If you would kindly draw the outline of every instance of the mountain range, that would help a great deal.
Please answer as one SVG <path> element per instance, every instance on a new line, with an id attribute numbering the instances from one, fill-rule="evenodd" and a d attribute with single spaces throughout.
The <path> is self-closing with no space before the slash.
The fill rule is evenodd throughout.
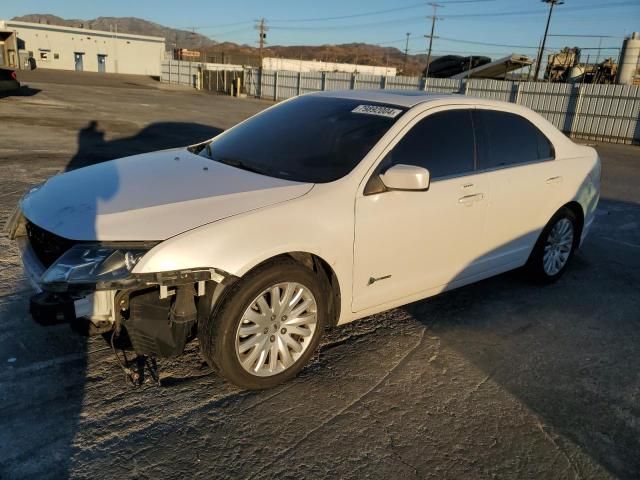
<path id="1" fill-rule="evenodd" d="M 12 18 L 13 20 L 107 31 L 113 30 L 117 26 L 118 31 L 124 33 L 165 37 L 167 49 L 182 48 L 201 51 L 206 56 L 208 61 L 234 63 L 255 64 L 259 53 L 255 46 L 230 42 L 218 42 L 206 36 L 193 31 L 168 27 L 136 17 L 100 17 L 88 20 L 78 19 L 66 19 L 50 14 L 31 14 Z M 276 45 L 265 47 L 263 55 L 268 56 L 306 60 L 318 60 L 366 65 L 377 65 L 395 67 L 402 70 L 407 74 L 412 75 L 422 72 L 426 63 L 426 55 L 408 55 L 405 62 L 405 53 L 397 48 L 364 43 L 281 46 Z"/>

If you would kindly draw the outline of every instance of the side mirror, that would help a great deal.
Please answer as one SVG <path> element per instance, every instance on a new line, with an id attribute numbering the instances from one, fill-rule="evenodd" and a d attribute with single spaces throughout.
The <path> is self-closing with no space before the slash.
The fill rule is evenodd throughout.
<path id="1" fill-rule="evenodd" d="M 388 169 L 385 173 L 380 175 L 381 180 L 388 189 L 393 190 L 418 191 L 424 191 L 428 190 L 430 183 L 430 173 L 426 168 L 415 166 L 401 164 L 397 164 Z"/>

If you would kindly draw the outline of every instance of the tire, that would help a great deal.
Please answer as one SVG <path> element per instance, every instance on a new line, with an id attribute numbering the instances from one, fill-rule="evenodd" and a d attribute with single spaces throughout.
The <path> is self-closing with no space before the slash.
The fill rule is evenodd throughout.
<path id="1" fill-rule="evenodd" d="M 543 283 L 552 283 L 558 280 L 565 272 L 579 244 L 580 236 L 580 231 L 578 219 L 575 213 L 564 206 L 550 220 L 541 233 L 528 260 L 525 269 L 531 279 Z M 550 251 L 551 258 L 545 256 L 545 251 Z M 555 259 L 552 257 L 555 250 Z M 569 241 L 568 234 L 571 237 Z"/>
<path id="2" fill-rule="evenodd" d="M 270 388 L 292 378 L 304 367 L 316 350 L 327 322 L 327 293 L 319 276 L 313 271 L 290 259 L 280 259 L 263 266 L 248 274 L 233 285 L 210 315 L 203 317 L 198 327 L 201 351 L 207 363 L 223 377 L 241 388 L 252 390 Z M 286 301 L 288 293 L 292 299 L 288 305 Z M 307 309 L 295 313 L 308 304 Z"/>

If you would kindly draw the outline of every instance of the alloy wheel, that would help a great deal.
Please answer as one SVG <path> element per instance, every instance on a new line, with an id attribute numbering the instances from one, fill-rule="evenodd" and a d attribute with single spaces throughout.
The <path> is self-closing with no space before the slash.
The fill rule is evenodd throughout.
<path id="1" fill-rule="evenodd" d="M 255 376 L 270 376 L 283 372 L 294 364 L 308 348 L 315 332 L 317 323 L 317 304 L 314 296 L 308 288 L 301 284 L 293 282 L 275 284 L 261 293 L 247 307 L 237 328 L 235 344 L 237 357 L 244 370 Z"/>
<path id="2" fill-rule="evenodd" d="M 567 218 L 561 218 L 552 228 L 545 242 L 543 257 L 543 267 L 546 274 L 550 276 L 557 275 L 563 269 L 567 262 L 572 251 L 574 238 L 574 230 L 573 223 Z"/>

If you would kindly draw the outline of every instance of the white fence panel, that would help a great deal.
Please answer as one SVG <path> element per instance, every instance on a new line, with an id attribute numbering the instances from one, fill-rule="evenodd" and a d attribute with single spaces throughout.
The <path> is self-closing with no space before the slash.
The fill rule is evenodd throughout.
<path id="1" fill-rule="evenodd" d="M 455 80 L 429 78 L 425 85 L 425 80 L 418 77 L 387 77 L 372 75 L 358 75 L 336 72 L 307 72 L 275 71 L 247 69 L 245 78 L 247 94 L 273 100 L 282 100 L 301 94 L 325 90 L 378 89 L 424 90 L 437 93 L 459 93 L 520 104 L 535 110 L 564 132 L 575 137 L 599 141 L 608 141 L 628 143 L 640 143 L 640 87 L 615 85 L 578 85 L 535 82 L 517 82 L 486 79 Z M 162 62 L 162 81 L 191 84 L 197 71 L 197 63 L 183 62 Z"/>
<path id="2" fill-rule="evenodd" d="M 530 82 L 524 82 L 519 84 L 518 101 L 521 104 L 539 113 L 556 126 L 557 128 L 566 133 L 571 133 L 577 106 L 578 92 L 578 88 L 570 84 Z"/>
<path id="3" fill-rule="evenodd" d="M 418 90 L 422 88 L 422 77 L 411 77 L 397 76 L 395 77 L 387 77 L 386 86 L 387 89 L 397 89 Z"/>
<path id="4" fill-rule="evenodd" d="M 640 87 L 636 86 L 616 85 L 582 85 L 580 89 L 578 104 L 578 112 L 575 119 L 572 133 L 575 137 L 598 141 L 611 141 L 617 143 L 630 143 L 633 139 L 640 141 Z"/>
<path id="5" fill-rule="evenodd" d="M 490 79 L 471 79 L 466 82 L 466 95 L 474 96 L 478 97 L 510 102 L 515 102 L 516 100 L 517 87 L 516 82 Z"/>
<path id="6" fill-rule="evenodd" d="M 452 79 L 429 78 L 422 81 L 426 83 L 424 90 L 431 93 L 443 93 L 448 94 L 453 93 L 457 93 L 460 91 L 462 83 L 460 80 Z"/>
<path id="7" fill-rule="evenodd" d="M 262 70 L 259 74 L 260 84 L 260 96 L 264 98 L 275 99 L 276 90 L 275 89 L 277 77 L 277 71 Z"/>
<path id="8" fill-rule="evenodd" d="M 384 76 L 363 74 L 359 74 L 354 76 L 354 89 L 362 89 L 367 90 L 378 89 L 382 89 L 384 86 Z"/>
<path id="9" fill-rule="evenodd" d="M 299 75 L 297 72 L 285 71 L 278 71 L 277 100 L 282 100 L 286 99 L 291 98 L 298 95 L 298 87 Z"/>
<path id="10" fill-rule="evenodd" d="M 323 72 L 302 72 L 301 75 L 301 94 L 319 91 L 323 90 Z"/>
<path id="11" fill-rule="evenodd" d="M 324 89 L 332 91 L 339 90 L 347 90 L 352 88 L 353 75 L 349 73 L 338 72 L 332 73 L 325 73 L 325 82 Z"/>

